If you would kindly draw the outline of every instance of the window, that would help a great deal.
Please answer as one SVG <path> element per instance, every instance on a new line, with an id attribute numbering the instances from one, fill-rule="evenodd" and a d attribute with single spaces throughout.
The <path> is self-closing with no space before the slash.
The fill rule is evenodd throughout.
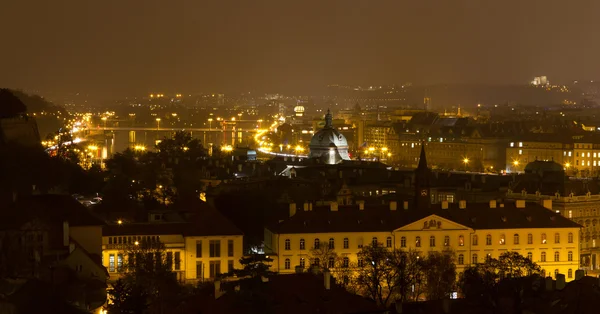
<path id="1" fill-rule="evenodd" d="M 232 260 L 228 260 L 228 272 L 232 272 L 234 269 L 234 261 Z"/>
<path id="2" fill-rule="evenodd" d="M 477 264 L 478 262 L 478 256 L 475 252 L 472 256 L 472 264 Z"/>
<path id="3" fill-rule="evenodd" d="M 487 253 L 486 256 L 486 261 L 490 261 L 492 258 L 492 254 L 491 253 Z"/>
<path id="4" fill-rule="evenodd" d="M 328 262 L 328 268 L 330 268 L 331 269 L 335 267 L 335 259 L 333 257 L 329 257 Z"/>
<path id="5" fill-rule="evenodd" d="M 201 261 L 196 261 L 196 279 L 200 279 L 203 278 L 203 265 Z"/>
<path id="6" fill-rule="evenodd" d="M 514 147 L 514 142 L 510 142 L 510 147 Z"/>
<path id="7" fill-rule="evenodd" d="M 405 246 L 406 248 L 406 237 L 402 236 L 404 237 L 401 237 L 400 246 L 404 248 Z"/>
<path id="8" fill-rule="evenodd" d="M 515 245 L 518 245 L 519 243 L 519 236 L 518 234 L 514 234 L 513 239 Z"/>
<path id="9" fill-rule="evenodd" d="M 300 243 L 299 247 L 300 245 L 300 250 L 305 250 L 305 241 L 304 239 L 300 239 Z"/>
<path id="10" fill-rule="evenodd" d="M 228 257 L 233 257 L 234 255 L 234 241 L 232 240 L 228 240 Z"/>
<path id="11" fill-rule="evenodd" d="M 503 234 L 500 235 L 499 243 L 500 245 L 504 245 L 506 241 L 505 240 L 505 235 Z"/>
<path id="12" fill-rule="evenodd" d="M 421 247 L 421 240 L 420 236 L 417 236 L 415 242 L 415 246 L 417 247 Z"/>
<path id="13" fill-rule="evenodd" d="M 541 255 L 541 260 L 539 261 L 543 262 L 546 262 L 546 252 L 542 252 Z"/>
<path id="14" fill-rule="evenodd" d="M 358 260 L 358 267 L 364 267 L 364 261 L 363 259 L 359 257 Z"/>
<path id="15" fill-rule="evenodd" d="M 464 263 L 464 256 L 463 254 L 459 254 L 458 257 L 458 265 L 463 265 Z"/>
<path id="16" fill-rule="evenodd" d="M 209 277 L 212 278 L 216 278 L 221 272 L 220 265 L 220 261 L 210 261 L 209 273 Z"/>
<path id="17" fill-rule="evenodd" d="M 347 268 L 348 266 L 349 268 L 349 258 L 347 257 L 343 257 L 343 267 Z"/>
<path id="18" fill-rule="evenodd" d="M 546 271 L 547 270 L 543 269 L 541 271 L 541 276 L 542 278 L 546 277 Z"/>
<path id="19" fill-rule="evenodd" d="M 446 247 L 450 245 L 450 238 L 449 236 L 445 236 L 444 239 L 444 246 Z"/>
<path id="20" fill-rule="evenodd" d="M 289 258 L 286 258 L 284 264 L 284 269 L 288 269 L 288 271 L 291 267 L 291 263 Z"/>
<path id="21" fill-rule="evenodd" d="M 391 237 L 387 237 L 386 240 L 386 247 L 390 248 L 391 246 L 392 248 L 392 239 Z"/>
<path id="22" fill-rule="evenodd" d="M 486 245 L 491 245 L 492 243 L 492 237 L 489 233 L 487 236 L 486 234 Z"/>
<path id="23" fill-rule="evenodd" d="M 318 238 L 314 240 L 314 248 L 316 249 L 320 247 L 320 241 Z"/>
<path id="24" fill-rule="evenodd" d="M 554 261 L 557 262 L 560 260 L 560 254 L 557 250 L 554 254 Z"/>
<path id="25" fill-rule="evenodd" d="M 560 235 L 559 233 L 555 233 L 554 239 L 555 243 L 560 243 Z"/>
<path id="26" fill-rule="evenodd" d="M 167 252 L 166 255 L 166 263 L 167 269 L 172 270 L 173 260 L 173 252 Z M 132 263 L 133 258 L 132 254 L 129 258 L 130 263 Z"/>
<path id="27" fill-rule="evenodd" d="M 110 254 L 109 257 L 109 272 L 115 272 L 115 256 L 114 254 Z"/>
<path id="28" fill-rule="evenodd" d="M 574 252 L 570 251 L 568 253 L 568 261 L 571 261 L 569 262 L 573 261 L 573 253 Z"/>
<path id="29" fill-rule="evenodd" d="M 330 238 L 329 241 L 329 249 L 335 249 L 335 242 L 334 238 Z"/>
<path id="30" fill-rule="evenodd" d="M 179 251 L 174 253 L 174 269 L 176 270 L 180 270 L 181 268 L 181 264 L 180 253 Z"/>
<path id="31" fill-rule="evenodd" d="M 572 210 L 569 210 L 568 213 L 568 218 L 572 219 Z"/>
<path id="32" fill-rule="evenodd" d="M 220 257 L 221 249 L 220 244 L 220 240 L 210 240 L 209 244 L 210 248 L 210 257 Z"/>
<path id="33" fill-rule="evenodd" d="M 378 241 L 377 237 L 373 237 L 372 241 L 372 245 L 373 247 L 377 247 L 378 245 Z"/>
<path id="34" fill-rule="evenodd" d="M 348 238 L 344 238 L 343 243 L 343 245 L 344 249 L 348 249 L 349 247 L 349 240 Z"/>
<path id="35" fill-rule="evenodd" d="M 519 147 L 523 147 L 523 142 L 519 142 Z"/>
<path id="36" fill-rule="evenodd" d="M 435 247 L 435 236 L 430 236 L 430 247 Z"/>
<path id="37" fill-rule="evenodd" d="M 527 236 L 527 244 L 533 244 L 533 236 L 530 232 Z"/>
<path id="38" fill-rule="evenodd" d="M 203 241 L 199 240 L 197 241 L 196 242 L 196 258 L 201 258 L 202 256 L 202 242 Z"/>
<path id="39" fill-rule="evenodd" d="M 302 257 L 300 259 L 300 267 L 305 268 L 305 259 L 306 258 Z"/>
<path id="40" fill-rule="evenodd" d="M 568 236 L 568 243 L 573 243 L 573 233 L 569 233 Z"/>
<path id="41" fill-rule="evenodd" d="M 122 271 L 123 263 L 123 256 L 122 254 L 118 254 L 117 257 L 117 270 L 118 272 Z"/>
<path id="42" fill-rule="evenodd" d="M 568 269 L 568 278 L 571 279 L 572 279 L 573 273 L 572 269 Z"/>
<path id="43" fill-rule="evenodd" d="M 546 244 L 547 242 L 546 238 L 546 234 L 544 233 L 542 233 L 541 238 L 541 242 L 542 244 Z"/>
<path id="44" fill-rule="evenodd" d="M 284 249 L 287 250 L 291 250 L 291 244 L 290 239 L 286 239 L 284 243 Z"/>
<path id="45" fill-rule="evenodd" d="M 460 235 L 458 241 L 459 239 L 458 243 L 459 241 L 459 246 L 464 246 L 464 236 L 462 235 Z"/>
<path id="46" fill-rule="evenodd" d="M 530 260 L 534 259 L 532 257 L 532 252 L 528 252 L 527 254 L 527 258 Z"/>
<path id="47" fill-rule="evenodd" d="M 478 244 L 478 237 L 477 235 L 473 235 L 472 244 L 473 246 L 477 246 Z"/>
<path id="48" fill-rule="evenodd" d="M 320 266 L 320 258 L 314 258 L 313 261 L 312 266 Z"/>
<path id="49" fill-rule="evenodd" d="M 557 269 L 555 269 L 554 274 L 555 279 L 559 273 L 559 270 Z"/>

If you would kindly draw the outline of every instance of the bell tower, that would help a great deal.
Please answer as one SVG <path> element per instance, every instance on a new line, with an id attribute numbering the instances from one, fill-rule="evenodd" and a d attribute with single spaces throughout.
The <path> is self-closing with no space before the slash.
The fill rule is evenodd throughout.
<path id="1" fill-rule="evenodd" d="M 425 142 L 421 142 L 421 150 L 419 159 L 418 166 L 415 170 L 415 195 L 414 197 L 417 209 L 429 209 L 431 205 L 430 186 L 430 176 L 431 172 L 427 165 L 426 155 L 425 150 Z"/>

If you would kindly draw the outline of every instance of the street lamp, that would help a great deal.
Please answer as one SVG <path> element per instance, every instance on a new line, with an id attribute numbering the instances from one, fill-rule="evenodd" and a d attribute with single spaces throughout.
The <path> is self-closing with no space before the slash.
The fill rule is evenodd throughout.
<path id="1" fill-rule="evenodd" d="M 466 156 L 463 160 L 464 165 L 465 167 L 465 171 L 467 171 L 467 168 L 468 164 L 470 161 Z"/>
<path id="2" fill-rule="evenodd" d="M 160 124 L 161 118 L 156 118 L 157 126 L 157 130 L 161 129 L 160 128 Z"/>

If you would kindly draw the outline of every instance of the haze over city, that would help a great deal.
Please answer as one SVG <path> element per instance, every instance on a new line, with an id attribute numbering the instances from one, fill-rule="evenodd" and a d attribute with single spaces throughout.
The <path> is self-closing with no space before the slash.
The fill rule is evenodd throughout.
<path id="1" fill-rule="evenodd" d="M 43 92 L 75 92 L 121 96 L 145 94 L 158 90 L 176 93 L 245 91 L 309 93 L 329 84 L 388 84 L 410 82 L 418 85 L 441 84 L 521 84 L 536 75 L 545 74 L 558 83 L 596 79 L 600 70 L 600 43 L 595 39 L 600 28 L 600 2 L 592 0 L 564 1 L 477 1 L 471 0 L 449 1 L 360 1 L 354 0 L 324 1 L 82 1 L 4 0 L 0 12 L 0 27 L 5 48 L 0 51 L 0 59 L 4 60 L 0 78 L 0 86 Z"/>

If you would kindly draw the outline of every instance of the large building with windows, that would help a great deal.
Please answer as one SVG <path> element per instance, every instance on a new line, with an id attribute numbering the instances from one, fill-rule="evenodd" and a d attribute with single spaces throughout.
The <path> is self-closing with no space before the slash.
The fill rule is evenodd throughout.
<path id="1" fill-rule="evenodd" d="M 371 244 L 406 250 L 416 250 L 423 253 L 450 250 L 455 252 L 458 273 L 470 265 L 484 262 L 486 258 L 496 258 L 504 252 L 515 251 L 541 265 L 544 275 L 555 277 L 559 273 L 564 274 L 567 280 L 573 280 L 575 271 L 579 268 L 579 237 L 580 225 L 552 211 L 552 200 L 544 200 L 540 203 L 529 203 L 522 200 L 508 203 L 499 203 L 493 200 L 488 203 L 468 203 L 463 200 L 453 203 L 443 201 L 439 204 L 431 204 L 425 153 L 422 147 L 419 166 L 415 172 L 415 195 L 413 200 L 400 202 L 391 201 L 386 205 L 374 205 L 368 206 L 361 202 L 355 205 L 340 206 L 337 202 L 331 202 L 329 207 L 304 206 L 303 210 L 298 209 L 295 204 L 290 204 L 289 218 L 265 229 L 265 251 L 274 257 L 274 270 L 283 273 L 295 273 L 296 267 L 306 268 L 313 264 L 324 263 L 312 257 L 311 248 L 318 248 L 323 242 L 342 259 L 342 267 L 350 265 L 361 265 L 358 254 L 363 246 Z M 334 266 L 335 260 L 330 260 L 327 264 Z"/>
<path id="2" fill-rule="evenodd" d="M 187 221 L 168 222 L 162 215 L 152 214 L 151 221 L 146 223 L 131 223 L 123 222 L 106 226 L 103 230 L 102 243 L 102 263 L 107 268 L 112 281 L 116 279 L 124 272 L 132 252 L 138 252 L 137 247 L 150 247 L 154 244 L 160 243 L 164 248 L 164 257 L 167 263 L 177 275 L 178 280 L 185 282 L 191 282 L 215 279 L 219 274 L 240 268 L 239 260 L 243 255 L 243 235 L 241 231 L 216 211 L 206 209 L 196 217 Z"/>

